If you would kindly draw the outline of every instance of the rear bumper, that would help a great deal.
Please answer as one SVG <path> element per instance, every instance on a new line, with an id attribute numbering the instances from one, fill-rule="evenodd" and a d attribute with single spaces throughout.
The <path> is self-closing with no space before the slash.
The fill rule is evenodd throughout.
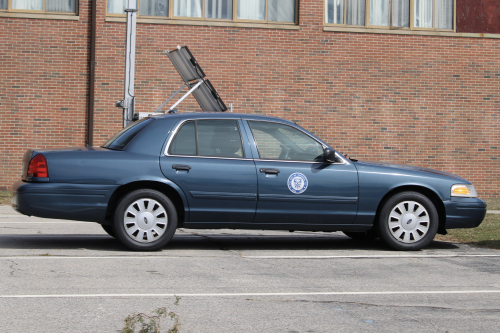
<path id="1" fill-rule="evenodd" d="M 11 201 L 12 208 L 25 215 L 47 218 L 97 222 L 101 223 L 105 221 L 106 210 L 111 195 L 118 186 L 112 185 L 77 184 L 55 183 L 41 183 L 17 181 L 12 187 L 13 197 Z"/>
<path id="2" fill-rule="evenodd" d="M 446 229 L 465 228 L 474 228 L 480 225 L 484 218 L 486 213 L 486 204 L 483 200 L 476 198 L 453 198 L 449 201 L 445 201 L 444 203 L 446 211 Z"/>

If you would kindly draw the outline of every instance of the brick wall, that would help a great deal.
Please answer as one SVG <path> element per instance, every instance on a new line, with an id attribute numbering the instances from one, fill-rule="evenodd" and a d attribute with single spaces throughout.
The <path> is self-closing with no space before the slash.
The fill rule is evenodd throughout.
<path id="1" fill-rule="evenodd" d="M 342 152 L 359 159 L 378 160 L 422 166 L 455 173 L 473 182 L 482 197 L 500 197 L 498 149 L 500 145 L 498 132 L 500 109 L 500 41 L 496 39 L 439 37 L 323 32 L 322 23 L 323 6 L 321 0 L 301 0 L 300 5 L 300 31 L 264 29 L 138 24 L 136 59 L 136 111 L 151 111 L 183 84 L 163 50 L 187 44 L 226 104 L 233 103 L 236 112 L 265 114 L 289 119 L 310 130 Z M 104 22 L 105 2 L 98 2 L 94 145 L 100 145 L 122 127 L 121 110 L 114 107 L 114 102 L 123 98 L 125 24 Z M 55 108 L 68 107 L 73 111 L 64 111 L 64 117 L 45 122 L 52 129 L 58 124 L 73 129 L 71 141 L 62 133 L 52 137 L 42 135 L 40 145 L 60 146 L 84 142 L 84 107 L 67 100 L 68 90 L 45 91 L 59 98 Z M 7 157 L 5 167 L 14 176 L 4 179 L 2 185 L 8 186 L 17 177 L 22 149 L 32 143 L 31 134 L 21 134 L 19 141 L 12 141 L 10 151 L 18 155 Z M 34 125 L 34 109 L 28 109 L 13 95 L 10 99 L 29 120 L 30 127 L 18 131 L 28 133 Z M 183 112 L 199 110 L 194 98 L 190 97 L 178 107 Z M 12 108 L 4 109 L 3 98 L 9 85 L 1 82 L 2 111 L 16 114 Z M 81 91 L 71 90 L 71 94 L 84 96 L 87 90 L 82 86 Z M 84 62 L 72 71 L 88 69 Z M 68 24 L 77 26 L 84 23 L 82 19 Z M 18 95 L 23 89 L 13 88 Z"/>
<path id="2" fill-rule="evenodd" d="M 491 39 L 436 37 L 322 32 L 322 0 L 302 0 L 300 4 L 300 31 L 236 28 L 140 24 L 137 31 L 136 70 L 136 111 L 151 111 L 183 84 L 163 50 L 187 44 L 226 104 L 233 103 L 236 112 L 265 114 L 293 120 L 322 138 L 342 152 L 356 158 L 404 163 L 438 169 L 458 174 L 473 182 L 482 196 L 500 196 L 499 160 L 500 74 L 500 40 Z M 95 137 L 104 141 L 121 127 L 120 111 L 113 108 L 114 101 L 122 98 L 124 47 L 107 47 L 123 42 L 125 24 L 109 23 L 99 29 L 100 46 L 97 59 L 99 72 L 96 95 L 99 100 Z M 178 107 L 182 112 L 200 109 L 194 98 L 190 97 Z"/>
<path id="3" fill-rule="evenodd" d="M 87 1 L 80 1 L 80 21 L 21 19 L 23 18 L 0 18 L 0 130 L 2 134 L 0 142 L 0 169 L 1 173 L 0 188 L 8 187 L 21 176 L 21 158 L 27 148 L 38 148 L 72 146 L 81 146 L 85 144 L 88 77 L 88 41 L 89 37 L 88 6 Z"/>

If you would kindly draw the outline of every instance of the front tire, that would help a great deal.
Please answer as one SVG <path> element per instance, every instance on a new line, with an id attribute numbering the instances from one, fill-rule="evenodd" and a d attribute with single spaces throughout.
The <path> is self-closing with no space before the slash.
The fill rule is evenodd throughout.
<path id="1" fill-rule="evenodd" d="M 177 213 L 175 207 L 169 198 L 157 190 L 141 189 L 132 192 L 123 197 L 120 201 L 116 209 L 114 217 L 114 230 L 117 238 L 127 247 L 132 250 L 141 251 L 150 251 L 157 250 L 163 247 L 170 241 L 174 234 L 177 227 Z"/>
<path id="2" fill-rule="evenodd" d="M 417 192 L 403 192 L 395 195 L 388 200 L 384 205 L 381 211 L 379 223 L 379 229 L 381 237 L 387 245 L 397 250 L 408 250 L 413 251 L 422 249 L 431 243 L 437 232 L 439 221 L 437 210 L 431 200 L 422 194 Z"/>

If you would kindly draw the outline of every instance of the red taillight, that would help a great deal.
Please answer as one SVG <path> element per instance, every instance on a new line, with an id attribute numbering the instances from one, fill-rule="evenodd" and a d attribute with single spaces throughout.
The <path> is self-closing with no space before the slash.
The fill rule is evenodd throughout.
<path id="1" fill-rule="evenodd" d="M 45 157 L 41 154 L 39 154 L 32 158 L 29 164 L 28 171 L 28 177 L 36 177 L 47 178 L 48 176 L 48 169 Z"/>

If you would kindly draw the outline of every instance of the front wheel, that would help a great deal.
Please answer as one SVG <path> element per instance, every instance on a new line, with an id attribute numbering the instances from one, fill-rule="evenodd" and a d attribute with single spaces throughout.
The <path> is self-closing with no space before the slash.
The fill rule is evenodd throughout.
<path id="1" fill-rule="evenodd" d="M 159 249 L 166 245 L 174 235 L 177 225 L 177 213 L 175 207 L 169 198 L 157 190 L 141 189 L 132 192 L 123 197 L 120 201 L 116 209 L 114 219 L 114 230 L 117 238 L 129 249 L 141 251 L 150 251 Z"/>
<path id="2" fill-rule="evenodd" d="M 402 192 L 391 197 L 384 205 L 381 211 L 379 223 L 379 227 L 380 235 L 387 245 L 397 250 L 419 250 L 430 244 L 436 234 L 438 228 L 439 220 L 437 211 L 433 203 L 427 197 L 420 193 L 416 192 Z"/>

